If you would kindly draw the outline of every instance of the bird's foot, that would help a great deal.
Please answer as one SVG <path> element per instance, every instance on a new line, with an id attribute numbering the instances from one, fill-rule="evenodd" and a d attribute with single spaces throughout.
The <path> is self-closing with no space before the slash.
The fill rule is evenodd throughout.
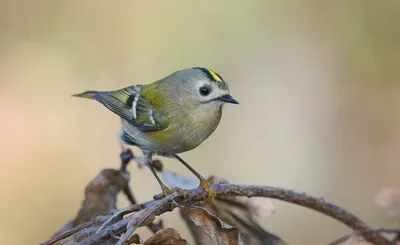
<path id="1" fill-rule="evenodd" d="M 186 194 L 184 190 L 180 188 L 176 188 L 178 187 L 172 189 L 173 194 L 174 193 L 177 193 L 181 195 L 183 198 L 184 200 L 186 198 Z"/>
<path id="2" fill-rule="evenodd" d="M 165 185 L 162 186 L 163 197 L 165 197 L 174 193 L 178 193 L 179 194 L 185 198 L 186 198 L 186 195 L 183 189 L 179 188 L 175 188 L 171 189 L 169 188 Z"/>
<path id="3" fill-rule="evenodd" d="M 169 187 L 163 184 L 161 185 L 162 191 L 162 195 L 165 197 L 173 193 Z"/>
<path id="4" fill-rule="evenodd" d="M 212 205 L 214 204 L 214 201 L 216 197 L 216 193 L 215 190 L 206 179 L 200 179 L 200 186 L 208 195 L 207 199 L 205 200 L 208 202 Z"/>

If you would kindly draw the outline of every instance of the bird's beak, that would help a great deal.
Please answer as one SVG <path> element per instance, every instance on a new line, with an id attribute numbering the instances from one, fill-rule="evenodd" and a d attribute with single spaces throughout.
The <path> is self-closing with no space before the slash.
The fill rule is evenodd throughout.
<path id="1" fill-rule="evenodd" d="M 228 94 L 226 94 L 218 98 L 222 101 L 227 103 L 238 104 L 240 103 L 236 100 L 230 95 Z"/>

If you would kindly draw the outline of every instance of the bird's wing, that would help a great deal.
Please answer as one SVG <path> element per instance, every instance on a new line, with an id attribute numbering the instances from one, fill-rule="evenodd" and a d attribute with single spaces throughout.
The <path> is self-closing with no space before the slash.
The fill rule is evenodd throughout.
<path id="1" fill-rule="evenodd" d="M 95 99 L 113 112 L 129 122 L 143 132 L 148 132 L 161 130 L 167 127 L 164 114 L 162 110 L 156 108 L 152 105 L 152 101 L 147 100 L 141 93 L 142 87 L 141 85 L 137 85 L 114 91 L 104 92 L 92 91 L 88 91 L 74 96 L 86 98 Z"/>

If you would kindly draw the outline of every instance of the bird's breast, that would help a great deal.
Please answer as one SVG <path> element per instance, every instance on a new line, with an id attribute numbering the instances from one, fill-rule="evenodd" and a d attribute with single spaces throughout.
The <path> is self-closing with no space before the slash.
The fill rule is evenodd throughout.
<path id="1" fill-rule="evenodd" d="M 220 121 L 222 114 L 222 110 L 205 111 L 207 110 L 197 110 L 188 115 L 180 120 L 180 127 L 178 128 L 182 143 L 186 151 L 194 148 L 201 144 L 205 140 L 214 132 L 218 125 Z"/>
<path id="2" fill-rule="evenodd" d="M 197 147 L 213 133 L 217 127 L 220 121 L 222 114 L 220 109 L 211 113 L 204 113 L 204 111 L 192 111 L 192 113 L 170 117 L 169 126 L 164 130 L 150 133 L 149 136 L 157 142 L 159 147 L 158 152 L 173 154 L 179 153 L 191 150 Z"/>
<path id="3" fill-rule="evenodd" d="M 168 114 L 168 125 L 165 129 L 161 130 L 143 133 L 138 131 L 136 128 L 132 127 L 128 132 L 135 140 L 135 145 L 139 146 L 142 150 L 150 151 L 155 153 L 166 154 L 176 154 L 191 150 L 197 147 L 213 133 L 219 124 L 222 114 L 222 109 L 212 110 L 207 112 L 204 108 L 200 108 L 200 110 L 192 110 L 191 113 L 182 113 L 176 112 Z M 127 131 L 127 127 L 123 128 Z"/>

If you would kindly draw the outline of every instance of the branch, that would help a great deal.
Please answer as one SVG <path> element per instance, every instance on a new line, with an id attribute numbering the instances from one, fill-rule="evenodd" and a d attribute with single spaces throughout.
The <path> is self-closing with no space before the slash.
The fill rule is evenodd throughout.
<path id="1" fill-rule="evenodd" d="M 146 207 L 146 209 L 141 210 L 133 215 L 132 214 L 133 217 L 131 221 L 127 224 L 128 229 L 123 236 L 116 245 L 122 245 L 126 242 L 136 229 L 146 222 L 148 223 L 153 221 L 156 213 L 164 206 L 169 202 L 173 200 L 174 198 L 178 196 L 178 195 L 179 194 L 175 193 L 170 196 L 159 201 L 154 203 L 155 204 L 149 207 Z"/>
<path id="2" fill-rule="evenodd" d="M 333 218 L 346 225 L 357 233 L 362 235 L 366 241 L 370 242 L 376 245 L 385 245 L 394 244 L 387 240 L 361 220 L 354 215 L 343 209 L 326 201 L 322 198 L 318 198 L 302 193 L 298 193 L 291 190 L 280 188 L 263 186 L 245 185 L 217 184 L 212 186 L 216 190 L 217 197 L 242 196 L 251 197 L 267 197 L 293 203 L 317 211 Z M 129 238 L 136 228 L 145 225 L 149 222 L 149 218 L 168 212 L 181 205 L 188 205 L 197 203 L 203 201 L 207 198 L 207 193 L 200 188 L 184 191 L 184 198 L 176 193 L 167 197 L 143 203 L 144 209 L 134 214 L 123 219 L 112 225 L 107 227 L 102 231 L 82 241 L 79 245 L 91 245 L 98 244 L 110 238 L 110 234 L 120 234 L 128 229 L 122 239 Z M 124 242 L 120 240 L 121 245 Z"/>
<path id="3" fill-rule="evenodd" d="M 94 221 L 90 221 L 90 222 L 85 223 L 69 230 L 66 232 L 56 236 L 45 242 L 40 244 L 41 245 L 50 245 L 55 243 L 76 233 L 83 229 L 87 228 L 93 225 L 94 223 Z"/>
<path id="4" fill-rule="evenodd" d="M 377 233 L 381 233 L 396 234 L 397 236 L 400 235 L 400 229 L 396 228 L 381 228 L 376 230 Z M 337 245 L 342 243 L 348 240 L 351 236 L 355 235 L 359 235 L 357 236 L 361 235 L 357 233 L 353 234 L 343 236 L 329 243 L 328 245 Z M 394 238 L 395 242 L 397 241 L 397 237 Z"/>
<path id="5" fill-rule="evenodd" d="M 376 245 L 390 244 L 391 243 L 381 236 L 361 220 L 354 215 L 343 209 L 326 201 L 322 198 L 318 198 L 302 193 L 297 193 L 291 190 L 288 190 L 281 188 L 258 186 L 230 185 L 224 185 L 218 186 L 215 187 L 218 196 L 246 196 L 250 197 L 257 196 L 268 197 L 300 205 L 314 210 L 336 219 L 355 231 L 360 233 L 368 241 Z"/>
<path id="6" fill-rule="evenodd" d="M 131 223 L 133 227 L 132 234 L 137 227 L 142 226 L 153 216 L 154 217 L 173 210 L 177 206 L 171 202 L 178 196 L 177 192 L 173 194 L 162 199 L 149 201 L 144 203 L 140 204 L 144 208 L 136 213 L 123 219 L 120 221 L 108 227 L 102 231 L 77 244 L 80 245 L 91 245 L 98 244 L 104 240 L 108 240 L 111 236 L 110 234 L 119 234 L 125 231 L 127 227 L 131 228 Z"/>

